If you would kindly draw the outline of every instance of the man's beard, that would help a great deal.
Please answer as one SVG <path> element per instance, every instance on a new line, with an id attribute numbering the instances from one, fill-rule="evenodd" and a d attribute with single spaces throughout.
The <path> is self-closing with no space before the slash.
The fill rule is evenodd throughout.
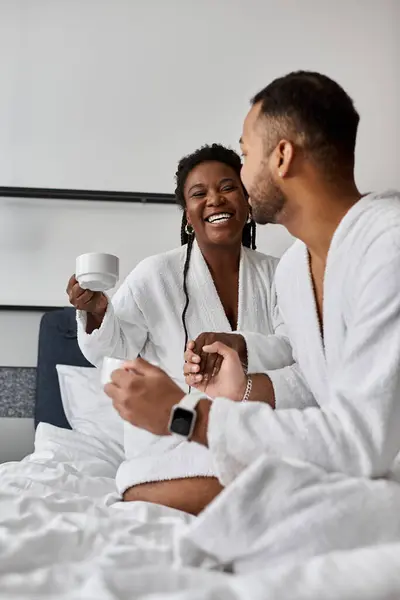
<path id="1" fill-rule="evenodd" d="M 279 214 L 283 211 L 286 201 L 286 199 L 279 187 L 275 184 L 269 171 L 266 167 L 260 170 L 260 174 L 256 178 L 249 193 L 253 220 L 259 224 L 274 224 L 278 222 Z"/>

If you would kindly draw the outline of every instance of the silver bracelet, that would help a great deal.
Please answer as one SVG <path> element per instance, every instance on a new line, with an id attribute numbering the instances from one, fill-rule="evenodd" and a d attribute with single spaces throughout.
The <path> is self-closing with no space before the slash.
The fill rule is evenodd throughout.
<path id="1" fill-rule="evenodd" d="M 249 400 L 252 388 L 252 379 L 249 375 L 247 378 L 247 383 L 244 395 L 241 401 L 242 402 L 246 402 Z"/>

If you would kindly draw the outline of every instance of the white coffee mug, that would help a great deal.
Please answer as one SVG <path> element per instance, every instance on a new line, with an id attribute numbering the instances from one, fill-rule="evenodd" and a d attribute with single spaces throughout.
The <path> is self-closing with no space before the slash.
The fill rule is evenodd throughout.
<path id="1" fill-rule="evenodd" d="M 126 361 L 126 360 L 116 358 L 108 357 L 104 357 L 101 369 L 101 383 L 104 387 L 106 384 L 111 382 L 111 376 L 114 371 L 120 369 Z"/>
<path id="2" fill-rule="evenodd" d="M 90 290 L 95 292 L 98 291 L 103 292 L 112 289 L 117 284 L 119 277 L 119 258 L 113 255 L 104 253 L 87 253 L 77 257 L 76 262 L 75 276 L 81 288 Z"/>

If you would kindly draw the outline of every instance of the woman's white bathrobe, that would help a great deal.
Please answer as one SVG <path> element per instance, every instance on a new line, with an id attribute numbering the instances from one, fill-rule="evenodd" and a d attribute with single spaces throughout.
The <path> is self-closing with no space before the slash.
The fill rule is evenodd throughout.
<path id="1" fill-rule="evenodd" d="M 107 312 L 100 328 L 89 335 L 85 333 L 86 313 L 78 312 L 78 340 L 82 352 L 91 363 L 100 367 L 105 356 L 134 359 L 139 354 L 147 360 L 161 367 L 186 391 L 183 375 L 184 332 L 182 324 L 182 313 L 185 301 L 183 290 L 183 271 L 187 246 L 145 259 L 131 273 L 123 283 L 108 306 Z M 137 483 L 194 476 L 210 476 L 215 474 L 210 454 L 205 448 L 169 437 L 159 437 L 124 423 L 124 442 L 126 459 L 117 473 L 117 486 L 120 492 Z M 259 332 L 265 335 L 272 334 L 268 339 L 268 357 L 264 356 L 264 362 L 269 369 L 276 369 L 292 363 L 291 349 L 279 318 L 273 281 L 278 260 L 243 247 L 241 252 L 239 278 L 238 331 Z M 232 332 L 208 268 L 198 246 L 194 242 L 188 275 L 189 306 L 186 317 L 189 339 L 194 339 L 203 331 Z"/>
<path id="2" fill-rule="evenodd" d="M 275 412 L 267 404 L 251 403 L 242 405 L 217 397 L 211 408 L 208 432 L 209 445 L 220 480 L 225 484 L 229 483 L 246 467 L 263 454 L 311 462 L 330 472 L 335 471 L 357 476 L 378 477 L 386 474 L 400 449 L 400 194 L 395 191 L 380 195 L 370 193 L 353 206 L 345 216 L 334 234 L 328 254 L 324 282 L 324 337 L 321 336 L 309 266 L 308 252 L 303 242 L 297 241 L 282 258 L 276 273 L 276 286 L 280 313 L 286 326 L 296 362 L 291 366 L 268 373 L 273 383 L 278 405 L 309 406 L 303 410 L 292 408 Z M 260 336 L 245 333 L 248 350 L 249 372 L 265 371 L 269 353 L 268 344 L 263 345 Z"/>

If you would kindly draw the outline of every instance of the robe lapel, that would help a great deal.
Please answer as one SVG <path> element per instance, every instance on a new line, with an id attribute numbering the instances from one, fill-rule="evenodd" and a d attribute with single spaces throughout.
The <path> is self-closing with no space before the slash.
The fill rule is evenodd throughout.
<path id="1" fill-rule="evenodd" d="M 304 252 L 295 277 L 296 293 L 292 295 L 300 303 L 296 311 L 298 322 L 296 329 L 301 330 L 302 334 L 298 340 L 298 345 L 302 346 L 296 349 L 296 354 L 299 359 L 299 363 L 306 376 L 307 380 L 312 384 L 312 391 L 316 397 L 323 396 L 326 390 L 326 362 L 315 297 L 310 270 L 308 252 L 307 248 L 304 245 Z"/>
<path id="2" fill-rule="evenodd" d="M 208 330 L 220 332 L 231 332 L 232 329 L 227 318 L 206 262 L 195 240 L 193 246 L 188 276 L 189 278 L 190 301 L 194 309 L 196 303 L 200 312 L 200 328 L 204 331 Z M 191 315 L 197 314 L 191 310 Z M 192 329 L 192 323 L 189 328 Z"/>
<path id="3" fill-rule="evenodd" d="M 237 329 L 240 331 L 251 331 L 256 332 L 262 330 L 262 325 L 266 319 L 266 315 L 262 314 L 265 303 L 265 290 L 257 284 L 257 274 L 247 254 L 246 250 L 242 248 L 241 255 L 239 275 L 238 313 L 238 324 Z"/>
<path id="4" fill-rule="evenodd" d="M 188 276 L 190 297 L 189 312 L 191 316 L 189 327 L 190 337 L 195 337 L 203 331 L 232 332 L 231 326 L 227 318 L 206 262 L 196 242 L 194 242 Z M 252 264 L 243 247 L 241 253 L 239 271 L 238 312 L 237 330 L 258 331 L 266 319 L 264 312 L 265 300 L 265 290 L 261 285 L 257 286 L 256 273 Z"/>

